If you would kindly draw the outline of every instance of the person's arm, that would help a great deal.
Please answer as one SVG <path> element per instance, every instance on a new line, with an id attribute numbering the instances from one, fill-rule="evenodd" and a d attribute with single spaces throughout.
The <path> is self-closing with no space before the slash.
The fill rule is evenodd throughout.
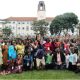
<path id="1" fill-rule="evenodd" d="M 35 54 L 36 57 L 39 51 L 38 49 Z"/>
<path id="2" fill-rule="evenodd" d="M 9 58 L 12 58 L 11 50 L 9 46 L 8 51 Z"/>

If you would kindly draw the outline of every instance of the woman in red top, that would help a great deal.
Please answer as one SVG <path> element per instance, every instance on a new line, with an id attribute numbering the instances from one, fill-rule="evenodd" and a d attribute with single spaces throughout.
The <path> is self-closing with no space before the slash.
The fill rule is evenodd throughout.
<path id="1" fill-rule="evenodd" d="M 61 43 L 57 38 L 55 44 L 56 48 L 60 48 L 61 44 Z"/>
<path id="2" fill-rule="evenodd" d="M 44 45 L 45 50 L 46 52 L 50 50 L 51 44 L 51 43 L 49 39 L 47 39 L 45 44 Z"/>
<path id="3" fill-rule="evenodd" d="M 52 40 L 50 49 L 52 52 L 53 53 L 54 53 L 56 48 L 55 44 L 55 40 Z"/>
<path id="4" fill-rule="evenodd" d="M 67 42 L 69 41 L 65 41 L 64 45 L 64 49 L 66 54 L 69 54 L 69 50 L 70 44 Z"/>

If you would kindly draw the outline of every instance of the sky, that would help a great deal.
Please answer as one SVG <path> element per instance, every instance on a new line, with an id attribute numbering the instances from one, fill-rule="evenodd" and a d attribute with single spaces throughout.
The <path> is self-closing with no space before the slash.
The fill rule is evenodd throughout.
<path id="1" fill-rule="evenodd" d="M 58 15 L 60 15 L 67 12 L 72 12 L 76 14 L 79 18 L 80 20 L 80 0 L 0 0 L 0 19 L 2 19 L 7 18 L 12 16 L 13 17 L 32 17 L 37 16 L 37 8 L 39 1 L 44 1 L 45 2 L 46 10 L 46 16 L 49 17 L 54 17 Z"/>

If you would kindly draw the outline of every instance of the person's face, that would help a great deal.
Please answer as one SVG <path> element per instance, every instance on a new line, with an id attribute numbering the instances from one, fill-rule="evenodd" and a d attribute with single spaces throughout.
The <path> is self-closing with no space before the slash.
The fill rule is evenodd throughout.
<path id="1" fill-rule="evenodd" d="M 15 46 L 18 44 L 14 43 L 14 47 Z"/>

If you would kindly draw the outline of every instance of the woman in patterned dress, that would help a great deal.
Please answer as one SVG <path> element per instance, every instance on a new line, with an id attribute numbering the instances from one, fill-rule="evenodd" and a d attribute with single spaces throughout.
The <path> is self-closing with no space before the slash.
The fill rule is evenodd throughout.
<path id="1" fill-rule="evenodd" d="M 6 69 L 7 67 L 8 55 L 8 48 L 7 43 L 3 43 L 2 45 L 2 49 L 3 61 L 3 68 Z"/>

